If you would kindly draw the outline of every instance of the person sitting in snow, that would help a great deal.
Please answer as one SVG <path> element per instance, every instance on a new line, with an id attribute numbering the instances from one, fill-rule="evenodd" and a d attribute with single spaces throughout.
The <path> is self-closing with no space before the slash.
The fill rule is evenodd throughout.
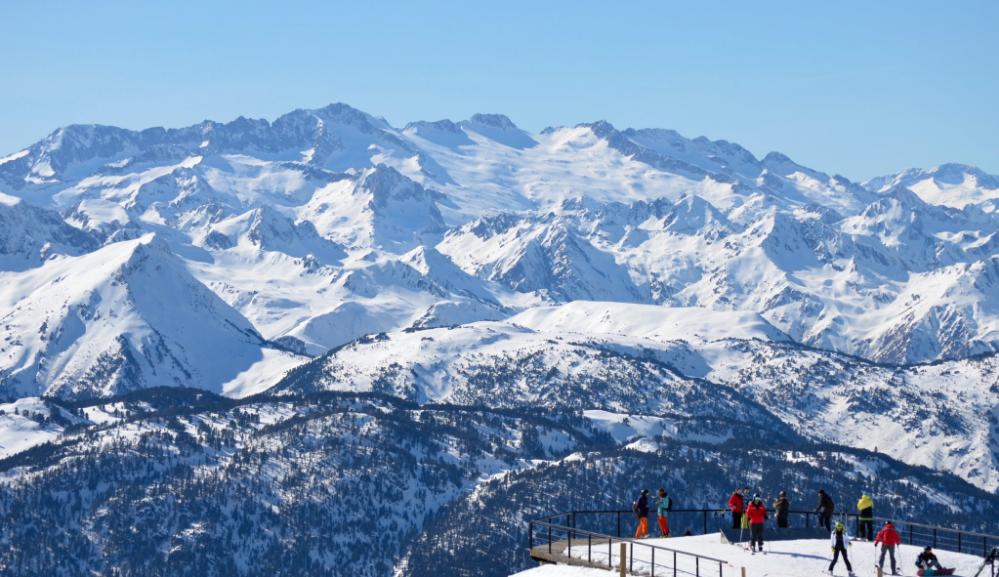
<path id="1" fill-rule="evenodd" d="M 937 558 L 933 552 L 931 547 L 927 546 L 917 558 L 915 563 L 921 570 L 936 569 L 942 569 L 942 568 Z"/>

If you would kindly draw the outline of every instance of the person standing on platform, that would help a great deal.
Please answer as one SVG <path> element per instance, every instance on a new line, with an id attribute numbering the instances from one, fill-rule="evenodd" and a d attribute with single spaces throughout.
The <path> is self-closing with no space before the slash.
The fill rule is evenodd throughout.
<path id="1" fill-rule="evenodd" d="M 733 493 L 728 502 L 728 505 L 731 511 L 732 517 L 732 528 L 741 528 L 741 520 L 743 512 L 743 498 L 738 488 Z"/>
<path id="2" fill-rule="evenodd" d="M 637 519 L 639 523 L 636 531 L 635 538 L 642 539 L 649 537 L 648 528 L 648 517 L 650 512 L 650 508 L 648 504 L 648 499 L 649 491 L 643 488 L 640 498 L 634 503 L 633 508 Z"/>
<path id="3" fill-rule="evenodd" d="M 859 511 L 858 524 L 858 538 L 870 541 L 874 539 L 873 520 L 873 508 L 874 504 L 869 495 L 864 493 L 857 506 Z"/>

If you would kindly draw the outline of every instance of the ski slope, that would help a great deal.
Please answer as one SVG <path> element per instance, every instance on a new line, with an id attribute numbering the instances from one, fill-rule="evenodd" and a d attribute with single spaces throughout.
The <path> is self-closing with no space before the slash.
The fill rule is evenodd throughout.
<path id="1" fill-rule="evenodd" d="M 656 547 L 657 574 L 672 575 L 672 552 L 664 548 L 725 560 L 721 577 L 740 577 L 744 567 L 747 577 L 813 577 L 824 574 L 831 559 L 829 543 L 825 540 L 777 541 L 765 544 L 767 554 L 751 554 L 739 545 L 723 544 L 716 533 L 707 535 L 673 538 L 666 540 L 654 539 L 642 542 Z M 558 566 L 541 567 L 518 573 L 515 577 L 591 577 L 617 575 L 618 571 Z M 874 545 L 868 542 L 854 542 L 849 554 L 854 573 L 859 577 L 876 577 Z M 954 567 L 956 576 L 973 577 L 981 564 L 981 557 L 940 550 L 935 550 L 943 567 Z M 896 553 L 901 574 L 908 577 L 916 575 L 915 560 L 922 547 L 904 545 Z M 651 574 L 652 548 L 634 546 L 633 570 L 637 573 Z M 680 555 L 677 562 L 678 573 L 694 575 L 694 558 Z M 718 574 L 717 563 L 702 560 L 699 575 L 712 577 Z M 606 546 L 593 548 L 591 560 L 597 563 L 607 563 L 608 551 Z M 574 548 L 571 556 L 586 560 L 588 553 L 584 541 L 582 547 Z M 832 572 L 839 577 L 849 574 L 841 558 Z M 616 567 L 619 562 L 619 546 L 614 544 L 612 562 Z M 890 575 L 890 562 L 886 557 L 887 571 Z"/>

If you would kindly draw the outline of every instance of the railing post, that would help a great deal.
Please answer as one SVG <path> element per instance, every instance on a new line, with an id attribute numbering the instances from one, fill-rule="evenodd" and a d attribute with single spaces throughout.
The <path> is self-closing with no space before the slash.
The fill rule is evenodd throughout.
<path id="1" fill-rule="evenodd" d="M 623 541 L 620 545 L 620 553 L 619 557 L 620 565 L 620 577 L 626 577 L 626 566 L 627 546 Z"/>
<path id="2" fill-rule="evenodd" d="M 958 550 L 959 554 L 961 552 L 962 544 L 962 535 L 964 535 L 960 532 L 958 532 Z"/>
<path id="3" fill-rule="evenodd" d="M 588 562 L 592 564 L 592 534 L 588 534 Z"/>
<path id="4" fill-rule="evenodd" d="M 577 529 L 577 522 L 576 511 L 572 511 L 572 525 L 573 529 Z"/>
<path id="5" fill-rule="evenodd" d="M 651 577 L 655 577 L 655 547 L 653 547 L 651 553 Z"/>
<path id="6" fill-rule="evenodd" d="M 806 530 L 808 528 L 810 528 L 810 516 L 806 511 L 805 517 L 806 521 L 805 526 Z"/>
<path id="7" fill-rule="evenodd" d="M 695 557 L 695 577 L 699 577 L 699 561 L 700 557 Z"/>
<path id="8" fill-rule="evenodd" d="M 983 537 L 983 557 L 987 557 L 988 553 L 987 546 L 987 537 Z"/>
<path id="9" fill-rule="evenodd" d="M 629 556 L 630 554 L 629 563 L 629 569 L 632 573 L 634 570 L 634 543 L 632 542 L 630 546 L 630 551 Z"/>
<path id="10" fill-rule="evenodd" d="M 707 514 L 708 512 L 706 508 L 703 511 L 703 534 L 707 534 L 708 533 L 707 526 L 708 518 Z"/>
<path id="11" fill-rule="evenodd" d="M 548 529 L 548 544 L 549 554 L 552 554 L 552 526 L 549 522 Z"/>
<path id="12" fill-rule="evenodd" d="M 910 545 L 913 545 L 913 527 L 911 523 L 909 525 L 909 535 Z"/>
<path id="13" fill-rule="evenodd" d="M 673 554 L 674 577 L 678 576 L 677 575 L 677 553 L 675 550 Z"/>
<path id="14" fill-rule="evenodd" d="M 621 536 L 621 516 L 620 512 L 617 512 L 617 537 L 620 538 Z"/>
<path id="15" fill-rule="evenodd" d="M 567 552 L 567 556 L 571 558 L 571 553 L 572 539 L 573 531 L 570 529 L 567 533 L 568 537 Z"/>
<path id="16" fill-rule="evenodd" d="M 936 548 L 937 546 L 937 530 L 935 527 L 933 530 L 933 547 Z"/>

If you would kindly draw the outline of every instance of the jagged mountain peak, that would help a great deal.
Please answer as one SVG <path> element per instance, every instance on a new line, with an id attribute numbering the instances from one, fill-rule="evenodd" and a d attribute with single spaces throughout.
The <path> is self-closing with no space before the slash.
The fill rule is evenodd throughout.
<path id="1" fill-rule="evenodd" d="M 4 293 L 5 335 L 19 334 L 0 366 L 0 381 L 6 395 L 100 396 L 158 385 L 194 386 L 222 393 L 225 384 L 262 359 L 264 342 L 249 322 L 193 277 L 158 235 L 147 235 L 135 240 L 110 244 L 88 255 L 51 261 L 29 273 L 37 288 L 26 295 Z M 21 300 L 18 308 L 9 307 L 12 298 Z M 66 278 L 74 278 L 72 283 L 59 282 Z"/>
<path id="2" fill-rule="evenodd" d="M 452 134 L 457 133 L 460 129 L 459 125 L 447 119 L 443 119 L 438 121 L 418 121 L 407 123 L 403 130 L 416 130 L 417 132 L 427 130 L 438 131 Z"/>
<path id="3" fill-rule="evenodd" d="M 463 122 L 470 125 L 491 128 L 505 131 L 508 130 L 518 130 L 518 128 L 506 115 L 500 114 L 486 114 L 479 113 L 471 115 L 471 118 Z"/>
<path id="4" fill-rule="evenodd" d="M 677 201 L 670 212 L 666 215 L 663 227 L 665 231 L 676 234 L 709 234 L 714 237 L 722 236 L 731 231 L 733 225 L 726 216 L 708 201 L 696 195 L 689 195 Z"/>
<path id="5" fill-rule="evenodd" d="M 877 177 L 862 183 L 865 188 L 874 192 L 883 193 L 900 186 L 907 187 L 929 203 L 957 208 L 962 208 L 974 204 L 982 204 L 999 199 L 999 176 L 988 174 L 976 167 L 964 164 L 948 163 L 929 169 L 909 168 L 892 175 Z"/>

